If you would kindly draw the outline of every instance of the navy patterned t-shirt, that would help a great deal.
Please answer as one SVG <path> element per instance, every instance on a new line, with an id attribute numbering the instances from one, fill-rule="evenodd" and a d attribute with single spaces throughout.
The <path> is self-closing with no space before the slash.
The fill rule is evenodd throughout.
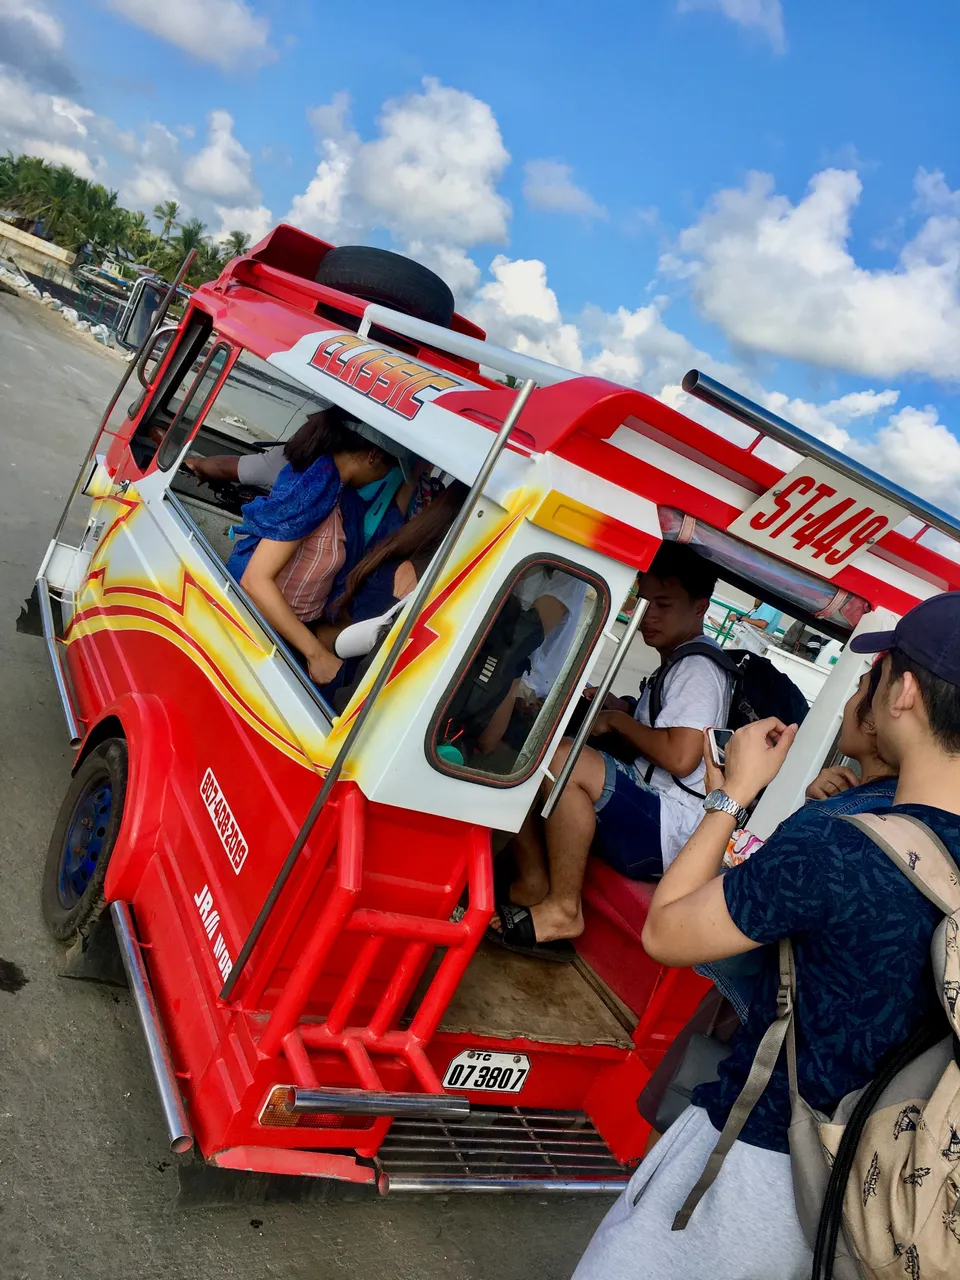
<path id="1" fill-rule="evenodd" d="M 786 820 L 752 858 L 724 875 L 724 894 L 731 917 L 743 934 L 764 945 L 789 936 L 794 946 L 797 980 L 797 1039 L 799 1092 L 811 1106 L 830 1114 L 844 1095 L 867 1084 L 876 1075 L 878 1063 L 887 1051 L 905 1041 L 921 1020 L 939 1008 L 928 959 L 932 933 L 943 918 L 874 843 L 849 823 L 809 805 Z M 712 1124 L 720 1131 L 745 1081 L 763 1033 L 775 1018 L 779 976 L 776 948 L 766 947 L 746 1024 L 734 1035 L 731 1056 L 720 1066 L 720 1081 L 694 1090 L 692 1104 L 706 1108 Z M 775 1073 L 741 1133 L 744 1143 L 787 1153 L 790 1106 L 785 1054 L 781 1054 Z M 921 819 L 937 834 L 960 865 L 960 816 L 912 803 L 885 810 Z"/>

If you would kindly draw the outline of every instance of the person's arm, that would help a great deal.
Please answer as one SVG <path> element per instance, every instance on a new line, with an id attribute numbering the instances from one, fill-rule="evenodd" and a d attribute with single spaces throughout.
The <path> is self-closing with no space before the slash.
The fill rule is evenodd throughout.
<path id="1" fill-rule="evenodd" d="M 641 724 L 625 711 L 604 711 L 597 717 L 592 730 L 594 736 L 613 730 L 630 742 L 645 759 L 676 777 L 683 778 L 694 772 L 701 760 L 703 748 L 703 730 L 681 726 L 659 729 L 653 729 Z"/>
<path id="2" fill-rule="evenodd" d="M 193 457 L 187 458 L 184 464 L 186 468 L 193 472 L 199 481 L 238 481 L 238 455 L 227 454 L 208 457 Z"/>
<path id="3" fill-rule="evenodd" d="M 262 538 L 254 551 L 242 576 L 241 585 L 274 629 L 306 658 L 311 679 L 318 684 L 325 684 L 335 676 L 342 661 L 333 655 L 307 626 L 299 620 L 277 585 L 276 579 L 299 545 L 299 541 L 280 542 Z"/>
<path id="4" fill-rule="evenodd" d="M 721 869 L 723 856 L 735 826 L 735 817 L 719 812 L 708 812 L 678 855 L 667 869 L 654 894 L 642 935 L 643 947 L 654 960 L 673 966 L 688 966 L 737 955 L 756 948 L 762 942 L 746 935 L 734 921 L 727 906 Z M 745 808 L 778 772 L 796 733 L 796 726 L 785 726 L 773 717 L 752 723 L 737 731 L 726 748 L 726 777 L 708 762 L 706 780 L 708 788 L 719 787 Z M 706 760 L 710 761 L 705 730 L 702 740 Z M 751 866 L 752 860 L 726 875 L 736 874 Z"/>
<path id="5" fill-rule="evenodd" d="M 764 631 L 768 629 L 769 623 L 767 619 L 746 617 L 742 620 L 752 627 L 758 630 Z"/>

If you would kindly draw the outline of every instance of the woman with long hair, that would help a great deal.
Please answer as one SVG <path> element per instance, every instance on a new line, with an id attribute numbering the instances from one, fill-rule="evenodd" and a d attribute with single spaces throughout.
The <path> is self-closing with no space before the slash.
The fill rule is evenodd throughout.
<path id="1" fill-rule="evenodd" d="M 458 480 L 441 490 L 406 523 L 375 545 L 348 574 L 344 591 L 328 610 L 332 620 L 318 628 L 317 635 L 336 667 L 336 678 L 331 678 L 323 692 L 329 699 L 337 690 L 352 689 L 385 635 L 399 606 L 415 589 L 420 577 L 441 544 L 466 498 L 468 488 Z M 359 623 L 371 623 L 365 638 L 355 636 L 351 652 L 344 661 L 336 652 L 337 639 L 348 627 L 355 632 Z"/>
<path id="2" fill-rule="evenodd" d="M 321 617 L 337 576 L 349 554 L 362 552 L 362 533 L 349 536 L 341 510 L 341 494 L 387 477 L 393 458 L 353 429 L 352 420 L 335 406 L 310 416 L 285 447 L 286 464 L 269 493 L 243 506 L 239 540 L 227 566 L 274 629 L 305 657 L 312 680 L 323 684 L 336 670 L 329 653 L 308 625 Z"/>

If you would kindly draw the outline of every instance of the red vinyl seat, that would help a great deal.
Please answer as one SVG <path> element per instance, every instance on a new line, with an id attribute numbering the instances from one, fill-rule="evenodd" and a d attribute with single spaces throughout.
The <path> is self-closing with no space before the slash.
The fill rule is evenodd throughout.
<path id="1" fill-rule="evenodd" d="M 643 1013 L 662 972 L 662 966 L 649 958 L 642 948 L 641 934 L 656 884 L 626 879 L 597 857 L 590 857 L 583 890 L 584 933 L 577 941 L 577 951 L 603 981 L 639 1016 Z"/>

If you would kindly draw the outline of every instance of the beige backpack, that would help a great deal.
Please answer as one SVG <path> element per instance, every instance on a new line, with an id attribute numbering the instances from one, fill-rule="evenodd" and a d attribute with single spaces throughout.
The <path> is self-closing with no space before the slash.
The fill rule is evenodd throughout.
<path id="1" fill-rule="evenodd" d="M 945 917 L 933 936 L 931 955 L 934 978 L 952 1033 L 944 1037 L 942 1019 L 936 1027 L 924 1027 L 887 1060 L 879 1076 L 868 1087 L 845 1096 L 831 1118 L 812 1109 L 798 1093 L 794 1023 L 795 975 L 790 940 L 781 941 L 778 1016 L 761 1041 L 750 1072 L 700 1180 L 677 1215 L 673 1230 L 683 1230 L 771 1077 L 782 1047 L 786 1046 L 792 1112 L 789 1140 L 797 1212 L 814 1253 L 813 1280 L 880 1280 L 906 1276 L 910 1280 L 958 1280 L 960 1276 L 960 882 L 956 863 L 936 835 L 921 822 L 903 815 L 845 817 L 875 842 Z"/>

